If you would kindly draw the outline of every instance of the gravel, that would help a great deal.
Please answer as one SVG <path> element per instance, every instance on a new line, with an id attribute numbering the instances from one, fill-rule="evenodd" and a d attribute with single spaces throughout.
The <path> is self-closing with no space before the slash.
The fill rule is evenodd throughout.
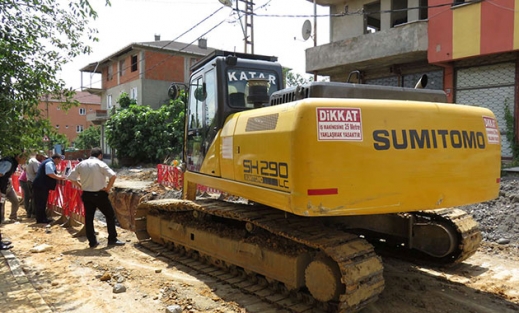
<path id="1" fill-rule="evenodd" d="M 491 242 L 503 245 L 508 244 L 519 246 L 519 177 L 511 176 L 502 178 L 499 197 L 490 201 L 467 206 L 459 207 L 473 216 L 474 219 L 479 223 L 482 234 L 485 241 Z"/>

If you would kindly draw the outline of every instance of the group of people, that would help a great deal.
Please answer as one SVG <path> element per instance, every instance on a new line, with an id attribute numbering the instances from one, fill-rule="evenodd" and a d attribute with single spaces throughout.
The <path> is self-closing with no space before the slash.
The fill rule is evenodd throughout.
<path id="1" fill-rule="evenodd" d="M 24 205 L 28 218 L 35 217 L 37 223 L 43 223 L 48 224 L 54 221 L 47 216 L 46 207 L 50 190 L 54 190 L 59 180 L 70 180 L 72 184 L 82 190 L 81 198 L 83 202 L 85 211 L 85 228 L 89 246 L 93 248 L 99 245 L 94 228 L 94 213 L 98 209 L 105 215 L 108 233 L 108 245 L 124 245 L 124 242 L 117 239 L 115 219 L 115 213 L 108 196 L 116 178 L 116 174 L 103 160 L 102 150 L 98 148 L 93 148 L 88 159 L 82 161 L 66 176 L 58 173 L 57 168 L 62 159 L 61 154 L 55 154 L 48 158 L 41 150 L 26 164 L 27 155 L 22 153 L 14 157 L 7 157 L 0 159 L 0 221 L 4 221 L 4 210 L 6 198 L 12 203 L 11 213 L 9 219 L 13 221 L 17 220 L 18 200 L 11 183 L 11 176 L 21 164 L 24 170 L 19 179 L 24 195 Z M 12 248 L 11 242 L 3 240 L 0 233 L 0 251 Z"/>

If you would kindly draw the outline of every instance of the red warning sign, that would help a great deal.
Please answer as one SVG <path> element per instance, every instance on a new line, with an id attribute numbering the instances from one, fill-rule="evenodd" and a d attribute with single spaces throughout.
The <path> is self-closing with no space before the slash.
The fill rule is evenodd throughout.
<path id="1" fill-rule="evenodd" d="M 483 118 L 486 130 L 487 138 L 489 144 L 499 144 L 500 142 L 500 133 L 497 124 L 496 120 L 494 118 L 483 116 Z"/>
<path id="2" fill-rule="evenodd" d="M 360 108 L 317 108 L 317 124 L 318 140 L 321 141 L 327 140 L 336 141 L 363 141 L 362 130 L 361 112 Z"/>

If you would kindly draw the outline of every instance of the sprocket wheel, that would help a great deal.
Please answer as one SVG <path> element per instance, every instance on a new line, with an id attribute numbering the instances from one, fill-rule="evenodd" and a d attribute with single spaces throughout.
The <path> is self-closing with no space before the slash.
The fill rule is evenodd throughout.
<path id="1" fill-rule="evenodd" d="M 331 259 L 327 257 L 321 256 L 315 258 L 307 267 L 305 270 L 305 280 L 308 290 L 315 299 L 322 302 L 327 302 L 333 300 L 337 300 L 339 296 L 344 290 L 344 285 L 340 282 L 341 274 L 338 265 Z"/>

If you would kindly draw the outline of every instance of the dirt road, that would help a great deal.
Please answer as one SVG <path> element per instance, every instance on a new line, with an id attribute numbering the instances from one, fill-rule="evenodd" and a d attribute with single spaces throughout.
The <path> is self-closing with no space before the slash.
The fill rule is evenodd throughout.
<path id="1" fill-rule="evenodd" d="M 106 228 L 102 222 L 96 222 L 100 246 L 95 249 L 90 249 L 85 237 L 73 238 L 77 228 L 65 228 L 57 225 L 47 228 L 31 219 L 24 219 L 20 222 L 0 226 L 4 237 L 10 238 L 14 245 L 13 252 L 22 264 L 22 269 L 50 307 L 56 312 L 164 312 L 167 306 L 178 305 L 186 312 L 276 312 L 275 308 L 222 282 L 170 260 L 142 247 L 132 232 L 118 229 L 120 239 L 127 243 L 122 247 L 106 247 Z M 430 268 L 418 266 L 392 258 L 384 258 L 386 288 L 377 302 L 364 309 L 362 313 L 402 313 L 465 312 L 498 313 L 519 312 L 519 254 L 508 246 L 484 242 L 478 253 L 458 266 L 450 268 Z M 33 247 L 42 247 L 43 243 L 50 246 L 49 250 L 41 252 L 30 252 Z M 119 284 L 127 290 L 118 293 L 113 289 Z M 24 217 L 25 210 L 21 206 L 19 216 Z M 11 211 L 8 203 L 6 210 Z"/>
<path id="2" fill-rule="evenodd" d="M 239 291 L 176 263 L 160 257 L 140 246 L 132 233 L 119 229 L 120 238 L 128 243 L 123 247 L 107 248 L 105 227 L 98 223 L 96 227 L 101 244 L 97 249 L 89 249 L 84 238 L 72 237 L 73 228 L 64 228 L 57 225 L 52 226 L 49 234 L 45 227 L 28 220 L 2 226 L 2 232 L 12 240 L 15 246 L 12 250 L 19 259 L 27 276 L 53 310 L 59 312 L 164 312 L 167 306 L 177 304 L 187 312 L 265 312 L 257 309 L 258 301 Z M 431 269 L 415 266 L 403 261 L 388 258 L 384 258 L 386 287 L 379 300 L 362 311 L 366 313 L 383 312 L 388 313 L 417 312 L 489 312 L 502 313 L 519 311 L 519 258 L 494 252 L 485 245 L 477 254 L 459 266 L 447 269 Z M 43 244 L 51 245 L 51 250 L 38 253 L 30 252 L 31 248 Z M 113 289 L 118 282 L 126 288 L 126 292 L 114 293 Z"/>

